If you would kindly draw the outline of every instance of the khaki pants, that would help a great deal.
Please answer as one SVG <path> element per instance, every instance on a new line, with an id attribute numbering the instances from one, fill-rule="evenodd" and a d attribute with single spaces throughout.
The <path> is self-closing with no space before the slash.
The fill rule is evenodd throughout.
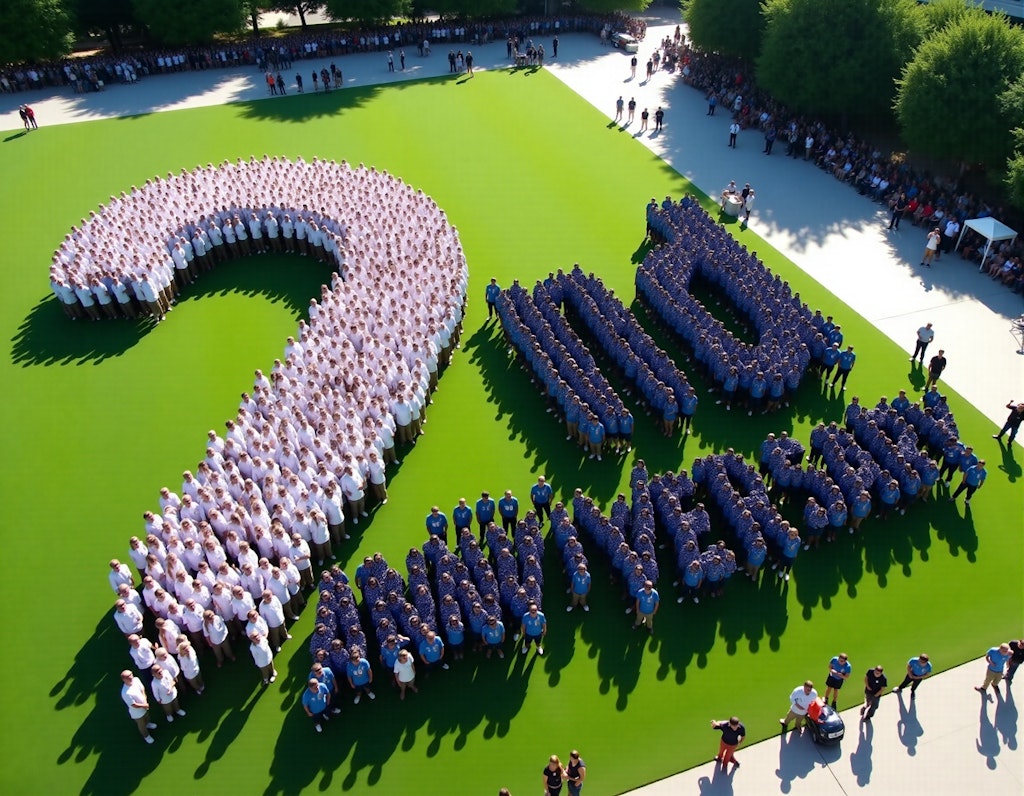
<path id="1" fill-rule="evenodd" d="M 982 688 L 987 688 L 990 686 L 997 686 L 1002 679 L 1003 675 L 1001 671 L 995 672 L 987 668 L 984 682 Z"/>
<path id="2" fill-rule="evenodd" d="M 268 626 L 268 640 L 271 647 L 278 649 L 282 646 L 286 638 L 287 633 L 286 626 L 282 625 L 274 627 Z"/>
<path id="3" fill-rule="evenodd" d="M 571 605 L 574 608 L 579 605 L 585 606 L 587 603 L 587 594 L 578 594 L 573 591 L 572 596 Z"/>
<path id="4" fill-rule="evenodd" d="M 150 733 L 148 726 L 150 722 L 150 716 L 148 711 L 142 716 L 134 719 L 141 735 L 144 738 L 148 737 Z"/>
<path id="5" fill-rule="evenodd" d="M 641 612 L 637 612 L 636 621 L 635 619 L 634 627 L 638 627 L 645 624 L 649 632 L 653 633 L 653 624 L 654 614 L 645 614 Z"/>

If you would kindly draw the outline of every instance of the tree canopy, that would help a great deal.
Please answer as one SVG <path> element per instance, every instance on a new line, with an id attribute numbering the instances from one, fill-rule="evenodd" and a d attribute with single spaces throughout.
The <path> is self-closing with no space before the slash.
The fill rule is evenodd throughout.
<path id="1" fill-rule="evenodd" d="M 46 60 L 61 56 L 70 51 L 72 40 L 71 31 L 72 21 L 63 0 L 3 0 L 0 4 L 0 63 Z"/>
<path id="2" fill-rule="evenodd" d="M 1011 200 L 1018 208 L 1024 209 L 1024 75 L 1021 75 L 1000 97 L 1001 108 L 1013 127 L 1014 151 L 1007 163 L 1005 181 L 1008 188 Z"/>
<path id="3" fill-rule="evenodd" d="M 632 13 L 646 10 L 652 0 L 580 0 L 576 4 L 579 8 L 596 13 L 610 13 L 616 11 L 621 11 L 627 13 Z"/>
<path id="4" fill-rule="evenodd" d="M 683 13 L 689 29 L 689 40 L 704 52 L 714 52 L 754 60 L 760 52 L 765 23 L 761 8 L 761 0 L 731 0 L 728 12 L 724 14 L 722 0 L 685 0 Z"/>
<path id="5" fill-rule="evenodd" d="M 244 23 L 247 5 L 243 0 L 176 0 L 172 3 L 165 0 L 133 0 L 137 20 L 146 26 L 152 39 L 165 44 L 178 45 L 208 41 L 217 33 L 233 33 L 241 30 Z"/>
<path id="6" fill-rule="evenodd" d="M 326 0 L 325 5 L 327 12 L 333 19 L 340 20 L 351 19 L 364 22 L 384 20 L 399 16 L 407 15 L 411 8 L 411 0 Z"/>
<path id="7" fill-rule="evenodd" d="M 324 0 L 302 0 L 298 2 L 288 2 L 272 3 L 267 6 L 268 10 L 297 15 L 303 28 L 307 26 L 306 16 L 319 12 L 324 6 Z"/>
<path id="8" fill-rule="evenodd" d="M 1008 131 L 1022 120 L 1010 117 L 1014 94 L 1008 91 L 1024 72 L 1024 31 L 1012 25 L 1003 16 L 971 13 L 959 18 L 923 42 L 907 65 L 899 82 L 895 108 L 906 143 L 915 150 L 938 157 L 1001 168 L 1011 152 L 1012 142 Z"/>
<path id="9" fill-rule="evenodd" d="M 762 50 L 757 62 L 758 82 L 781 101 L 801 112 L 862 116 L 889 112 L 895 92 L 894 80 L 923 35 L 923 16 L 914 0 L 767 0 L 764 9 L 766 21 Z"/>
<path id="10" fill-rule="evenodd" d="M 492 16 L 510 15 L 516 12 L 519 4 L 517 0 L 436 0 L 429 4 L 430 8 L 440 14 L 448 16 L 463 18 L 482 18 Z"/>

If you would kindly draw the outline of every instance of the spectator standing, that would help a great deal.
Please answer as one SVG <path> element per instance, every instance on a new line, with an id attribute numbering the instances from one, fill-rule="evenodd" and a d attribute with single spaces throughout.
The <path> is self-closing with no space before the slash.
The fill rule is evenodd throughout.
<path id="1" fill-rule="evenodd" d="M 894 228 L 898 231 L 900 222 L 908 206 L 908 201 L 905 193 L 901 192 L 899 196 L 895 201 L 892 207 L 891 218 L 889 225 L 890 230 Z"/>
<path id="2" fill-rule="evenodd" d="M 887 685 L 887 680 L 882 666 L 878 665 L 867 671 L 864 679 L 865 703 L 859 711 L 863 721 L 870 721 L 877 709 L 881 695 Z"/>
<path id="3" fill-rule="evenodd" d="M 740 764 L 734 757 L 734 753 L 739 744 L 745 739 L 746 729 L 737 716 L 733 716 L 727 720 L 717 721 L 711 720 L 712 729 L 720 731 L 722 735 L 718 754 L 714 760 L 720 763 L 723 772 L 727 770 L 727 766 L 731 762 L 734 768 L 738 768 Z"/>
<path id="4" fill-rule="evenodd" d="M 932 665 L 927 654 L 922 653 L 918 656 L 909 660 L 907 666 L 906 675 L 901 684 L 894 689 L 895 693 L 900 693 L 904 687 L 911 687 L 911 699 L 916 698 L 916 690 L 920 683 L 932 674 Z"/>
<path id="5" fill-rule="evenodd" d="M 655 113 L 655 132 L 660 132 L 663 128 L 664 116 L 664 112 L 663 108 L 659 106 Z"/>
<path id="6" fill-rule="evenodd" d="M 998 646 L 990 648 L 986 655 L 986 673 L 982 686 L 974 688 L 980 693 L 984 694 L 988 686 L 992 687 L 996 694 L 1000 694 L 998 685 L 1004 676 L 1004 671 L 1013 654 L 1009 643 L 1003 643 Z"/>
<path id="7" fill-rule="evenodd" d="M 826 689 L 824 697 L 825 704 L 829 702 L 830 692 L 832 697 L 831 704 L 833 708 L 837 708 L 837 696 L 844 683 L 850 676 L 852 669 L 847 653 L 840 653 L 831 659 L 829 666 L 829 674 L 826 681 Z"/>
<path id="8" fill-rule="evenodd" d="M 917 339 L 915 345 L 915 349 L 908 361 L 913 362 L 917 359 L 922 365 L 924 359 L 925 353 L 928 346 L 934 338 L 933 324 L 929 322 L 917 330 Z"/>
<path id="9" fill-rule="evenodd" d="M 791 706 L 785 717 L 778 719 L 783 728 L 782 732 L 786 732 L 789 722 L 796 722 L 793 729 L 798 729 L 807 716 L 807 712 L 810 706 L 818 697 L 812 681 L 807 680 L 803 685 L 794 689 L 790 696 Z"/>
<path id="10" fill-rule="evenodd" d="M 957 237 L 960 231 L 960 224 L 956 217 L 951 216 L 947 221 L 943 232 L 941 249 L 943 253 L 951 253 L 955 248 L 957 241 Z"/>
<path id="11" fill-rule="evenodd" d="M 728 146 L 731 148 L 736 148 L 737 138 L 740 128 L 738 122 L 734 121 L 730 124 L 729 131 L 729 141 Z"/>
<path id="12" fill-rule="evenodd" d="M 924 267 L 931 267 L 932 260 L 936 258 L 941 238 L 939 229 L 935 227 L 928 234 L 925 248 L 920 265 Z"/>
<path id="13" fill-rule="evenodd" d="M 1006 422 L 1000 430 L 998 434 L 992 435 L 994 439 L 1001 442 L 1002 434 L 1008 433 L 1008 443 L 1012 443 L 1020 428 L 1022 421 L 1024 421 L 1024 402 L 1015 404 L 1012 400 L 1005 407 L 1011 410 Z"/>
<path id="14" fill-rule="evenodd" d="M 566 767 L 566 775 L 568 791 L 571 796 L 580 796 L 586 776 L 586 764 L 582 759 L 578 750 L 573 749 L 570 754 L 568 763 Z"/>

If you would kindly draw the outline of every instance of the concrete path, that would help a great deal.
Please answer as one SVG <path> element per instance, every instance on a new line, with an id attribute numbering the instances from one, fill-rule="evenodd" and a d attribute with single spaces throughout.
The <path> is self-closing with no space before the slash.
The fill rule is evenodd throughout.
<path id="1" fill-rule="evenodd" d="M 548 69 L 611 118 L 617 96 L 636 97 L 639 107 L 666 108 L 665 132 L 635 138 L 670 163 L 708 194 L 716 195 L 730 179 L 753 184 L 759 198 L 750 226 L 910 353 L 916 328 L 931 320 L 937 332 L 933 350 L 943 347 L 950 362 L 946 382 L 997 424 L 1005 419 L 1004 403 L 1012 398 L 1024 400 L 1024 356 L 1018 356 L 1008 330 L 1012 319 L 1024 313 L 1024 300 L 992 282 L 956 256 L 945 258 L 928 271 L 917 267 L 924 244 L 924 231 L 909 225 L 889 233 L 884 210 L 808 164 L 789 161 L 781 152 L 765 157 L 758 133 L 742 132 L 737 150 L 727 149 L 728 113 L 707 118 L 702 95 L 665 72 L 646 82 L 629 79 L 629 57 L 602 47 L 595 36 L 562 35 L 559 60 L 549 60 Z M 886 696 L 873 723 L 861 727 L 856 709 L 843 713 L 848 735 L 839 747 L 819 749 L 806 737 L 773 738 L 741 751 L 742 768 L 726 776 L 708 764 L 632 792 L 640 796 L 776 792 L 828 796 L 861 792 L 947 794 L 1024 792 L 1024 759 L 1017 741 L 1018 713 L 1012 697 L 984 700 L 971 688 L 981 681 L 984 663 L 978 660 L 932 678 L 922 687 L 919 705 L 895 694 Z M 153 77 L 133 86 L 111 86 L 104 93 L 81 95 L 59 92 L 0 95 L 0 128 L 20 130 L 17 105 L 30 102 L 44 126 L 265 98 L 261 73 L 251 68 Z M 437 47 L 428 59 L 407 49 L 407 71 L 389 74 L 384 53 L 339 57 L 347 88 L 447 74 L 446 47 Z M 507 67 L 503 42 L 472 49 L 479 70 Z M 674 28 L 675 19 L 650 18 L 647 42 L 640 47 L 642 65 L 654 44 Z M 310 71 L 329 65 L 331 58 L 299 62 L 289 75 L 300 69 L 307 82 Z M 985 450 L 996 443 L 971 440 Z M 716 750 L 709 736 L 709 756 Z"/>
<path id="2" fill-rule="evenodd" d="M 911 700 L 908 692 L 884 696 L 872 722 L 861 722 L 857 708 L 842 712 L 847 734 L 839 746 L 817 747 L 807 735 L 790 732 L 737 751 L 742 767 L 723 773 L 712 762 L 630 792 L 629 796 L 676 796 L 680 794 L 711 794 L 725 796 L 735 793 L 764 794 L 779 792 L 796 796 L 849 796 L 853 794 L 928 794 L 932 796 L 962 796 L 973 793 L 1024 794 L 1024 758 L 1018 740 L 1019 718 L 1013 692 L 1002 686 L 999 698 L 990 691 L 984 697 L 972 689 L 981 683 L 986 665 L 982 658 L 938 675 L 921 684 L 918 699 Z M 709 731 L 708 756 L 717 752 L 717 734 Z M 780 694 L 780 704 L 786 704 L 786 694 Z M 851 677 L 848 690 L 858 686 Z M 889 675 L 894 680 L 898 675 L 894 669 Z"/>

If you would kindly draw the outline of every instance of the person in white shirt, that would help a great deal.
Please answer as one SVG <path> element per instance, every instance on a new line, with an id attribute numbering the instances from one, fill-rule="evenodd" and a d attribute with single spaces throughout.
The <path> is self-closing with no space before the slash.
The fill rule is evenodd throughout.
<path id="1" fill-rule="evenodd" d="M 177 646 L 178 659 L 183 677 L 197 695 L 201 695 L 205 689 L 197 653 L 188 640 L 182 640 Z"/>
<path id="2" fill-rule="evenodd" d="M 114 619 L 120 631 L 127 637 L 141 633 L 143 629 L 144 622 L 144 618 L 142 613 L 136 605 L 127 602 L 123 599 L 118 599 L 115 605 Z"/>
<path id="3" fill-rule="evenodd" d="M 154 698 L 163 709 L 168 722 L 173 722 L 175 715 L 182 717 L 187 713 L 179 706 L 177 685 L 173 676 L 159 665 L 153 665 L 151 689 Z"/>
<path id="4" fill-rule="evenodd" d="M 148 639 L 137 634 L 133 634 L 128 637 L 128 641 L 130 646 L 129 653 L 140 675 L 144 681 L 148 681 L 150 674 L 150 667 L 155 663 L 154 646 Z"/>
<path id="5" fill-rule="evenodd" d="M 260 615 L 266 624 L 268 641 L 274 647 L 275 652 L 279 652 L 284 641 L 293 638 L 287 631 L 284 609 L 281 603 L 268 588 L 263 593 L 258 607 Z"/>
<path id="6" fill-rule="evenodd" d="M 298 533 L 294 533 L 291 538 L 291 544 L 287 556 L 294 564 L 299 573 L 300 579 L 300 589 L 306 588 L 311 589 L 314 584 L 310 550 L 309 546 Z"/>
<path id="7" fill-rule="evenodd" d="M 365 501 L 364 482 L 362 478 L 353 467 L 349 466 L 345 468 L 340 482 L 343 494 L 348 502 L 350 515 L 353 519 L 353 524 L 358 524 L 359 518 L 368 516 L 365 510 Z"/>
<path id="8" fill-rule="evenodd" d="M 128 585 L 129 587 L 134 588 L 134 578 L 130 568 L 126 565 L 121 563 L 118 559 L 111 559 L 109 563 L 110 571 L 108 578 L 111 587 L 115 594 L 118 592 L 119 585 L 123 583 Z"/>
<path id="9" fill-rule="evenodd" d="M 228 628 L 223 619 L 212 610 L 208 609 L 204 612 L 203 635 L 214 653 L 218 668 L 222 667 L 225 656 L 234 662 L 235 657 L 231 647 Z"/>
<path id="10" fill-rule="evenodd" d="M 310 533 L 313 551 L 317 558 L 318 566 L 323 566 L 325 559 L 336 560 L 331 545 L 331 537 L 328 522 L 323 513 L 317 509 L 313 509 L 310 514 Z"/>
<path id="11" fill-rule="evenodd" d="M 415 693 L 419 693 L 415 683 L 415 663 L 412 655 L 407 649 L 402 649 L 399 653 L 393 668 L 394 674 L 400 690 L 400 700 L 405 700 L 405 692 L 407 688 Z"/>
<path id="12" fill-rule="evenodd" d="M 276 680 L 277 673 L 273 663 L 273 653 L 266 639 L 261 634 L 254 632 L 249 636 L 250 642 L 250 650 L 255 664 L 260 671 L 262 676 L 264 686 L 268 685 Z"/>
<path id="13" fill-rule="evenodd" d="M 130 670 L 123 670 L 121 674 L 122 685 L 121 696 L 129 711 L 129 715 L 136 724 L 143 739 L 148 744 L 152 744 L 155 740 L 149 732 L 158 726 L 149 719 L 149 703 L 146 693 L 145 685 L 141 679 L 135 677 Z"/>
<path id="14" fill-rule="evenodd" d="M 264 637 L 268 637 L 268 627 L 266 622 L 255 607 L 248 612 L 247 619 L 244 629 L 244 633 L 247 638 L 251 638 L 254 633 Z"/>
<path id="15" fill-rule="evenodd" d="M 795 722 L 794 729 L 801 728 L 810 707 L 816 700 L 818 696 L 812 681 L 807 680 L 803 685 L 794 689 L 790 696 L 790 709 L 784 718 L 780 718 L 779 723 L 783 726 L 782 733 L 786 732 L 791 721 Z"/>

